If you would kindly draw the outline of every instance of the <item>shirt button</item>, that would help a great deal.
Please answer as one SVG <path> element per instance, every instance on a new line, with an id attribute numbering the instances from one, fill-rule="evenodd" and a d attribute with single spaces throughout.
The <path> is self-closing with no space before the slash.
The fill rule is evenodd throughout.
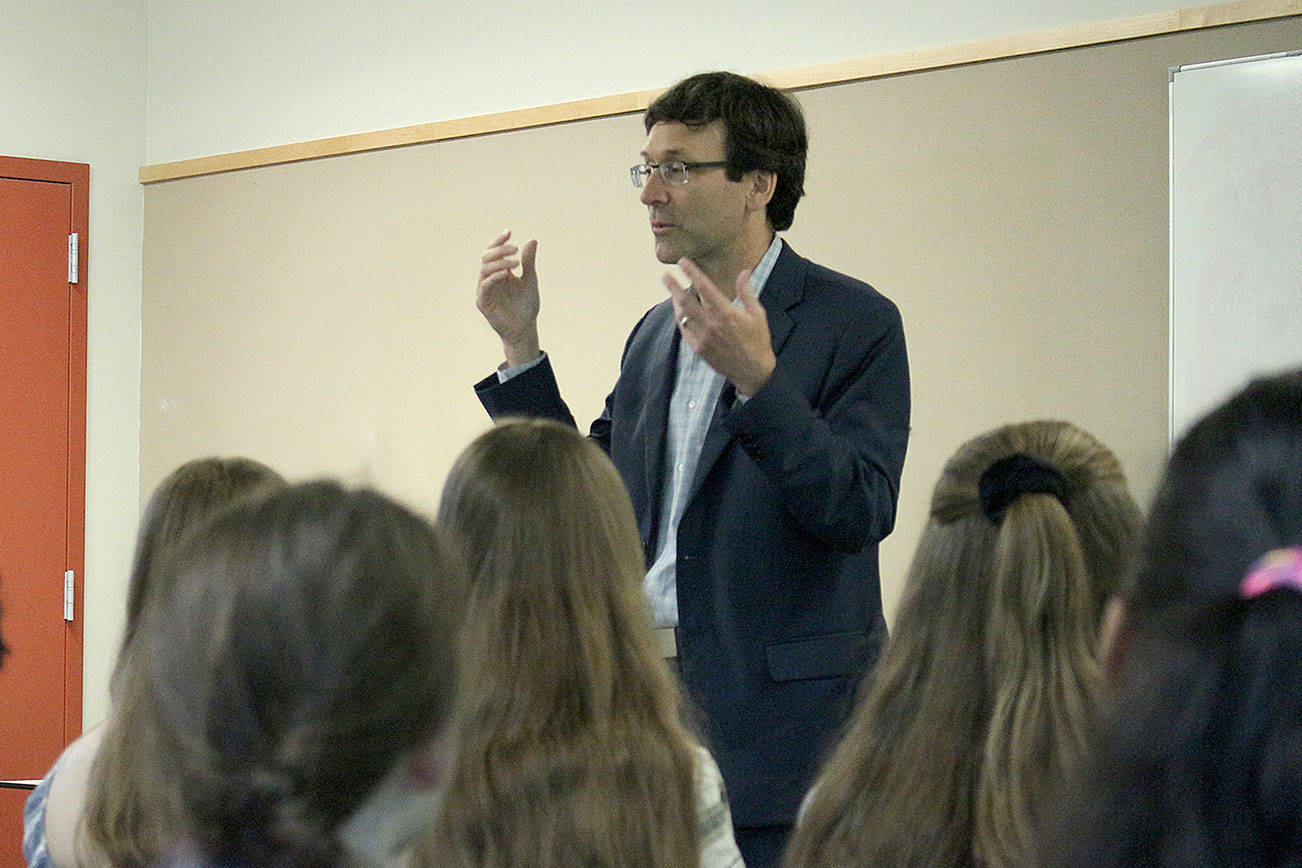
<path id="1" fill-rule="evenodd" d="M 690 401 L 688 407 L 689 405 L 689 409 L 693 409 L 697 406 L 695 401 Z"/>

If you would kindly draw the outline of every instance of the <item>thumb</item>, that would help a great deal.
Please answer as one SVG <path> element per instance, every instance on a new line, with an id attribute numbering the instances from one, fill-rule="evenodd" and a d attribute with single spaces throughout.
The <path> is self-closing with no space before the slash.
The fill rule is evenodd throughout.
<path id="1" fill-rule="evenodd" d="M 524 245 L 521 254 L 522 279 L 530 279 L 534 277 L 537 245 L 537 240 L 530 240 Z"/>

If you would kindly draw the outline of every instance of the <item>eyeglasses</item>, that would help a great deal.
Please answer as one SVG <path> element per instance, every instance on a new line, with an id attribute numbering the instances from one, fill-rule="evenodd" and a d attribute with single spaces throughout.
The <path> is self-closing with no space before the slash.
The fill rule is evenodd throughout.
<path id="1" fill-rule="evenodd" d="M 630 177 L 635 188 L 641 189 L 652 172 L 656 172 L 667 185 L 685 185 L 689 179 L 689 170 L 727 167 L 727 161 L 692 162 L 674 161 L 657 164 L 640 164 L 630 168 Z"/>

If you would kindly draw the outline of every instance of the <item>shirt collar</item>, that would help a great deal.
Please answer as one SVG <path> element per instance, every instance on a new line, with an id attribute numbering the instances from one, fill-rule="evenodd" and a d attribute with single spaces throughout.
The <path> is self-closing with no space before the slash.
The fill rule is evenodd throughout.
<path id="1" fill-rule="evenodd" d="M 753 271 L 749 281 L 749 286 L 753 295 L 758 298 L 763 290 L 770 276 L 780 254 L 783 243 L 780 237 L 775 234 L 769 247 Z"/>

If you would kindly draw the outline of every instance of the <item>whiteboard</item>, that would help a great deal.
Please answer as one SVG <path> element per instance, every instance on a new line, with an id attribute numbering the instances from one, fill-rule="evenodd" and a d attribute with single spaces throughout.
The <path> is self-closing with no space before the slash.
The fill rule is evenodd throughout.
<path id="1" fill-rule="evenodd" d="M 1256 375 L 1302 364 L 1302 51 L 1185 66 L 1174 70 L 1170 78 L 1171 228 L 1171 378 L 1170 433 L 1173 441 L 1194 421 Z"/>

